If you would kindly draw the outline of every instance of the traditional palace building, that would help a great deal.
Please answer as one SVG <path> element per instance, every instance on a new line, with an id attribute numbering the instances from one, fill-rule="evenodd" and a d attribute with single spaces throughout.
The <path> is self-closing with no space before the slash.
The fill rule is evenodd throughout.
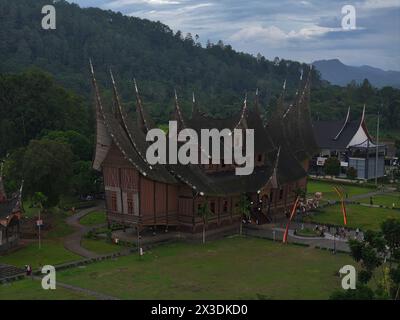
<path id="1" fill-rule="evenodd" d="M 214 119 L 200 112 L 194 102 L 194 106 L 191 118 L 184 117 L 176 97 L 174 117 L 180 128 L 190 128 L 199 132 L 202 129 L 254 129 L 255 151 L 255 168 L 251 175 L 243 176 L 235 175 L 235 165 L 224 164 L 196 165 L 150 165 L 145 158 L 147 148 L 146 133 L 156 126 L 143 105 L 136 86 L 136 111 L 131 112 L 122 106 L 112 74 L 113 101 L 105 101 L 101 95 L 91 66 L 96 108 L 96 122 L 97 140 L 93 168 L 103 172 L 106 197 L 107 218 L 111 222 L 136 227 L 175 227 L 192 232 L 200 231 L 204 222 L 198 212 L 207 201 L 212 214 L 208 221 L 209 227 L 216 227 L 239 222 L 242 217 L 237 204 L 244 193 L 251 204 L 251 213 L 254 219 L 262 223 L 273 221 L 275 217 L 284 216 L 290 209 L 294 202 L 297 190 L 306 188 L 306 180 L 309 160 L 317 151 L 310 119 L 309 105 L 310 85 L 310 74 L 307 79 L 301 81 L 300 88 L 292 105 L 285 107 L 283 102 L 284 92 L 282 93 L 277 110 L 265 126 L 262 120 L 258 107 L 258 95 L 253 108 L 248 108 L 246 99 L 239 113 L 227 119 Z"/>
<path id="2" fill-rule="evenodd" d="M 346 176 L 348 168 L 353 167 L 357 172 L 357 178 L 366 180 L 385 176 L 385 165 L 386 145 L 382 144 L 377 145 L 377 142 L 373 140 L 368 130 L 366 122 L 365 105 L 360 119 L 350 120 L 350 106 L 348 109 L 347 115 L 345 119 L 341 121 L 316 121 L 313 125 L 315 137 L 320 150 L 318 157 L 312 162 L 312 171 L 318 174 L 324 174 L 324 166 L 326 159 L 333 157 L 337 158 L 341 164 L 341 175 Z"/>

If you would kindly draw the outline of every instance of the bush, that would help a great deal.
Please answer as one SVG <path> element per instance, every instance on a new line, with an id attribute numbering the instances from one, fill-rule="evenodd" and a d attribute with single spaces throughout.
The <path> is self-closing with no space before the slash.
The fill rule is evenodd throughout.
<path id="1" fill-rule="evenodd" d="M 351 167 L 349 167 L 347 171 L 347 178 L 348 178 L 352 180 L 353 180 L 357 178 L 357 170 L 355 168 Z"/>
<path id="2" fill-rule="evenodd" d="M 337 158 L 333 157 L 329 158 L 325 161 L 324 169 L 325 171 L 325 174 L 329 175 L 336 176 L 340 174 L 340 162 Z"/>

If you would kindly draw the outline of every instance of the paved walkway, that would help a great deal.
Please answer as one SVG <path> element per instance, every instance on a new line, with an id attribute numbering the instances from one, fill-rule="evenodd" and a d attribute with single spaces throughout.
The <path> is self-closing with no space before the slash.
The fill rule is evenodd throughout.
<path id="1" fill-rule="evenodd" d="M 99 300 L 119 300 L 121 299 L 115 297 L 103 294 L 102 293 L 87 289 L 67 284 L 57 281 L 56 283 L 56 287 L 61 287 L 66 289 L 69 290 L 84 294 L 95 298 Z M 32 277 L 40 282 L 42 281 L 42 277 L 36 276 Z"/>
<path id="2" fill-rule="evenodd" d="M 94 228 L 103 226 L 104 225 L 92 226 L 84 226 L 79 223 L 79 220 L 90 212 L 100 210 L 104 210 L 104 206 L 98 206 L 82 210 L 66 219 L 66 223 L 71 226 L 78 230 L 68 236 L 64 240 L 64 247 L 68 250 L 76 254 L 86 258 L 95 258 L 99 257 L 99 255 L 90 251 L 86 249 L 81 246 L 81 240 L 84 235 Z"/>
<path id="3" fill-rule="evenodd" d="M 369 204 L 369 198 L 374 196 L 383 194 L 387 193 L 391 193 L 395 190 L 387 189 L 381 189 L 375 191 L 363 194 L 356 195 L 352 196 L 347 199 L 346 198 L 346 202 L 356 201 L 362 199 L 366 199 L 366 200 Z"/>
<path id="4" fill-rule="evenodd" d="M 307 245 L 311 247 L 315 247 L 332 250 L 334 249 L 345 252 L 350 252 L 347 240 L 337 238 L 336 236 L 334 240 L 333 237 L 329 235 L 323 238 L 321 237 L 309 238 L 311 237 L 302 237 L 294 235 L 294 230 L 290 228 L 288 236 L 288 242 L 293 243 Z M 244 234 L 248 236 L 259 237 L 261 238 L 272 239 L 272 240 L 282 242 L 283 236 L 285 230 L 284 228 L 276 227 L 269 225 L 247 225 L 244 229 Z"/>

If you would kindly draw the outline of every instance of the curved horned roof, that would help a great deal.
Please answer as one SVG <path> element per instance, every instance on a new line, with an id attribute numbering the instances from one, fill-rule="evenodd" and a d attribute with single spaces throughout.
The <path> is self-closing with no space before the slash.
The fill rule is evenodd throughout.
<path id="1" fill-rule="evenodd" d="M 90 67 L 95 96 L 96 108 L 96 151 L 93 166 L 96 170 L 101 170 L 101 166 L 111 146 L 115 145 L 126 159 L 138 170 L 140 174 L 153 180 L 170 184 L 183 183 L 190 187 L 195 194 L 220 196 L 258 191 L 268 185 L 277 188 L 281 184 L 299 179 L 307 175 L 299 161 L 310 155 L 314 149 L 312 130 L 310 123 L 308 106 L 310 81 L 308 77 L 301 94 L 297 95 L 294 104 L 285 112 L 283 107 L 284 89 L 280 101 L 281 109 L 271 119 L 268 126 L 264 126 L 259 110 L 257 89 L 255 105 L 252 109 L 247 106 L 247 96 L 240 111 L 229 119 L 215 119 L 200 113 L 193 94 L 193 107 L 191 119 L 185 118 L 179 105 L 178 96 L 175 91 L 175 117 L 181 128 L 191 128 L 198 132 L 202 129 L 254 129 L 255 135 L 255 152 L 265 154 L 264 164 L 255 168 L 253 174 L 246 176 L 237 176 L 228 171 L 224 172 L 206 173 L 200 165 L 150 165 L 147 161 L 145 155 L 149 145 L 146 141 L 146 135 L 148 131 L 155 127 L 154 122 L 142 104 L 136 80 L 134 82 L 136 97 L 136 118 L 131 111 L 126 110 L 120 100 L 115 79 L 111 69 L 110 74 L 113 93 L 113 103 L 103 103 L 96 80 L 91 62 Z"/>

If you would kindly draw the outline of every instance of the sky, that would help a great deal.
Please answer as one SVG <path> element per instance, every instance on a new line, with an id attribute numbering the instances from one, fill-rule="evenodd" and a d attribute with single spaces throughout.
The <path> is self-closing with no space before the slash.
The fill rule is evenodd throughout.
<path id="1" fill-rule="evenodd" d="M 310 63 L 316 60 L 339 58 L 343 63 L 356 66 L 368 65 L 388 70 L 400 71 L 400 0 L 356 0 L 352 1 L 326 0 L 166 0 L 67 0 L 76 3 L 83 7 L 98 7 L 108 10 L 119 11 L 123 14 L 165 23 L 174 31 L 180 30 L 185 34 L 189 32 L 193 35 L 199 34 L 199 41 L 204 44 L 209 40 L 214 43 L 221 39 L 226 44 L 230 44 L 236 50 L 254 54 L 260 53 L 270 60 L 276 57 Z M 355 28 L 348 30 L 342 29 L 342 20 L 346 13 L 342 14 L 342 7 L 351 4 L 355 9 Z"/>

